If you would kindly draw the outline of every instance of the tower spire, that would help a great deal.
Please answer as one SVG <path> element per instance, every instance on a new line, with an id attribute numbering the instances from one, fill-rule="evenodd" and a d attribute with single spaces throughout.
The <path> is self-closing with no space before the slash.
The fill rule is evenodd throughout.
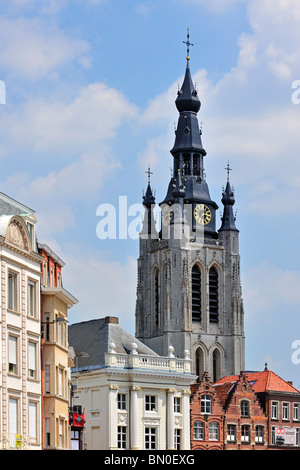
<path id="1" fill-rule="evenodd" d="M 224 206 L 222 221 L 221 227 L 219 231 L 229 230 L 234 231 L 238 231 L 235 225 L 235 217 L 233 211 L 233 207 L 235 203 L 234 193 L 231 187 L 230 183 L 230 179 L 229 175 L 231 170 L 229 163 L 225 169 L 227 172 L 227 182 L 226 187 L 222 194 L 222 202 Z"/>
<path id="2" fill-rule="evenodd" d="M 143 197 L 143 205 L 145 208 L 145 213 L 144 217 L 142 230 L 139 236 L 146 236 L 146 238 L 154 239 L 158 237 L 157 231 L 156 230 L 155 225 L 154 212 L 153 214 L 155 203 L 155 198 L 151 187 L 150 180 L 151 175 L 153 174 L 150 169 L 150 165 L 148 165 L 148 170 L 145 172 L 148 176 L 148 183 L 145 195 Z"/>

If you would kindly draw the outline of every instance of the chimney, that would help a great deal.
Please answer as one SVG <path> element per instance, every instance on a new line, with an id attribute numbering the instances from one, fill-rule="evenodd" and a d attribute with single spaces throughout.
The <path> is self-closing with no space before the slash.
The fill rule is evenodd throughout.
<path id="1" fill-rule="evenodd" d="M 108 324 L 119 324 L 119 322 L 118 317 L 108 316 L 106 317 L 105 318 L 105 323 Z"/>

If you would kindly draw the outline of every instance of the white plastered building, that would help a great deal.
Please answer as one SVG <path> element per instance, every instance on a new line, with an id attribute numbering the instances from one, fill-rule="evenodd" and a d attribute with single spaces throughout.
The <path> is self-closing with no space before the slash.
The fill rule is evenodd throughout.
<path id="1" fill-rule="evenodd" d="M 0 192 L 0 260 L 1 282 L 0 300 L 1 304 L 0 333 L 1 340 L 0 355 L 0 449 L 12 449 L 18 447 L 23 449 L 40 450 L 42 445 L 41 432 L 41 399 L 40 344 L 40 267 L 42 258 L 38 253 L 36 245 L 35 230 L 36 219 L 32 210 Z"/>
<path id="2" fill-rule="evenodd" d="M 159 356 L 120 326 L 116 317 L 106 317 L 106 318 L 69 325 L 69 342 L 75 351 L 75 367 L 72 374 L 72 381 L 74 388 L 74 403 L 83 406 L 85 414 L 85 449 L 90 450 L 114 450 L 121 449 L 142 450 L 146 449 L 153 450 L 190 450 L 190 386 L 197 378 L 191 374 L 191 362 L 187 350 L 184 359 L 175 358 L 173 347 L 170 347 L 168 357 Z"/>

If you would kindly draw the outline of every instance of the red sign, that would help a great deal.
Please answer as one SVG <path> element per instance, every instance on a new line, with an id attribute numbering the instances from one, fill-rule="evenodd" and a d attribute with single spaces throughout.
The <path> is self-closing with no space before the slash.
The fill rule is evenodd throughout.
<path id="1" fill-rule="evenodd" d="M 85 419 L 85 415 L 83 414 L 78 414 L 74 412 L 72 413 L 71 414 L 71 426 L 78 427 L 84 427 Z"/>

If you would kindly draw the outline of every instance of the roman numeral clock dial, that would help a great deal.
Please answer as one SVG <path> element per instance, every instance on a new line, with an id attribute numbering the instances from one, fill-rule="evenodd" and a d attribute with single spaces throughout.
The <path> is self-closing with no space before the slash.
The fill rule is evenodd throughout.
<path id="1" fill-rule="evenodd" d="M 210 222 L 212 217 L 211 210 L 206 205 L 202 204 L 197 204 L 194 210 L 194 217 L 197 223 L 201 225 L 206 225 Z"/>

